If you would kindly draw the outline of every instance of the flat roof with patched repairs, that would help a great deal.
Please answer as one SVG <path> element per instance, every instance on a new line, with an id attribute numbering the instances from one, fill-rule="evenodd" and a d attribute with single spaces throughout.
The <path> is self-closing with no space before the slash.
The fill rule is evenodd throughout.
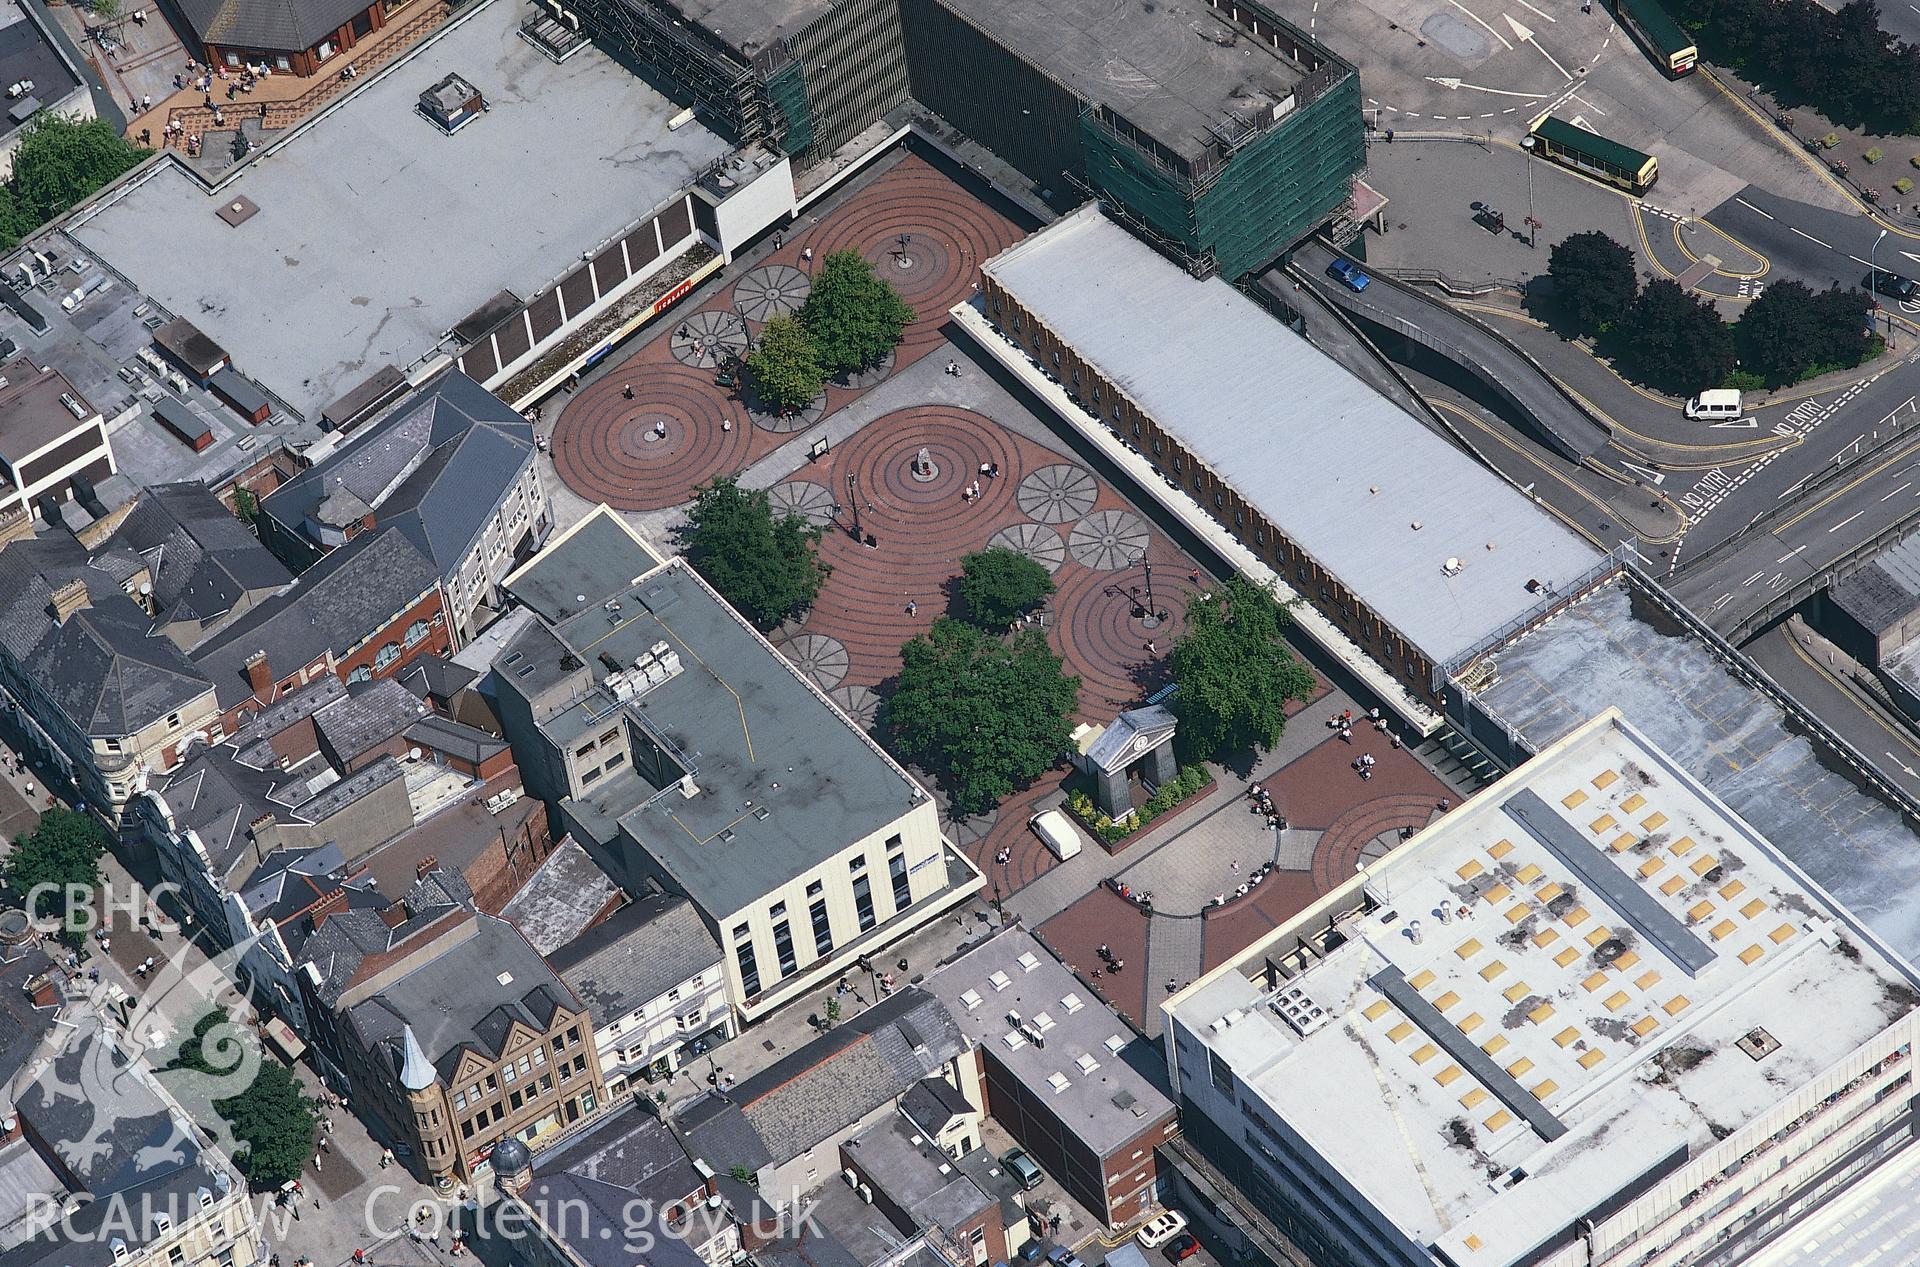
<path id="1" fill-rule="evenodd" d="M 310 419 L 384 365 L 407 367 L 435 351 L 449 330 L 503 288 L 529 300 L 606 239 L 685 189 L 731 147 L 698 121 L 667 129 L 681 109 L 590 45 L 557 65 L 517 33 L 528 7 L 517 0 L 485 0 L 305 127 L 276 142 L 213 196 L 177 163 L 163 163 L 73 219 L 67 231 L 161 304 L 191 319 L 231 354 L 236 367 Z M 451 135 L 417 115 L 418 95 L 451 72 L 467 77 L 489 100 L 486 116 Z M 216 213 L 240 194 L 259 205 L 259 212 L 234 227 Z"/>
<path id="2" fill-rule="evenodd" d="M 1339 925 L 1347 939 L 1272 988 L 1265 984 L 1267 941 L 1175 1002 L 1172 1015 L 1246 1084 L 1248 1111 L 1278 1117 L 1409 1237 L 1453 1262 L 1498 1267 L 1523 1262 L 1622 1184 L 1752 1123 L 1831 1070 L 1920 1003 L 1904 968 L 1867 939 L 1757 831 L 1615 711 L 1593 719 L 1366 870 L 1365 886 L 1379 904 Z M 1757 1059 L 1742 1043 L 1777 1043 Z"/>

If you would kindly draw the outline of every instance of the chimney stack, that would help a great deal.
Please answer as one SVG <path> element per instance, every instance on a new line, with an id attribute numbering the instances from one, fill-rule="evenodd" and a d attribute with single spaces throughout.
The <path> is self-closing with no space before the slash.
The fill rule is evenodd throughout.
<path id="1" fill-rule="evenodd" d="M 260 650 L 252 654 L 244 663 L 245 674 L 251 690 L 255 697 L 265 702 L 272 698 L 274 683 L 266 651 Z"/>
<path id="2" fill-rule="evenodd" d="M 78 611 L 91 607 L 90 597 L 84 580 L 76 579 L 64 583 L 53 589 L 49 609 L 56 622 L 63 624 Z"/>

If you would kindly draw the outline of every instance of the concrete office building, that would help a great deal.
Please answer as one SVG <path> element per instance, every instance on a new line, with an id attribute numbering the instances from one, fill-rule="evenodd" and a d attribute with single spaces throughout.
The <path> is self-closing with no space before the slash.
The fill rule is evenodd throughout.
<path id="1" fill-rule="evenodd" d="M 531 792 L 556 807 L 560 822 L 630 894 L 661 891 L 687 896 L 721 946 L 729 999 L 749 1021 L 831 978 L 980 890 L 984 878 L 944 835 L 931 796 L 683 562 L 661 560 L 620 517 L 601 506 L 503 582 L 503 588 L 537 616 L 505 642 L 492 667 L 497 712 Z"/>
<path id="2" fill-rule="evenodd" d="M 1078 400 L 1063 417 L 1099 443 L 1115 438 L 1153 467 L 1147 490 L 1177 513 L 1196 508 L 1247 547 L 1270 577 L 1307 601 L 1323 620 L 1301 626 L 1343 654 L 1367 657 L 1387 672 L 1416 708 L 1439 714 L 1448 671 L 1511 632 L 1534 624 L 1617 569 L 1566 527 L 1540 514 L 1524 495 L 1394 405 L 1222 280 L 1191 278 L 1089 205 L 1000 254 L 982 266 L 984 315 L 1002 337 Z"/>
<path id="3" fill-rule="evenodd" d="M 1183 0 L 1124 6 L 1092 0 L 1035 5 L 1022 0 L 903 0 L 910 78 L 915 98 L 1019 168 L 1039 186 L 1078 201 L 1077 191 L 1092 192 L 1125 211 L 1127 223 L 1196 275 L 1235 278 L 1265 265 L 1326 222 L 1351 198 L 1351 180 L 1366 165 L 1358 72 L 1271 9 L 1253 0 Z"/>
<path id="4" fill-rule="evenodd" d="M 1736 1262 L 1913 1142 L 1912 1054 L 1919 997 L 1912 969 L 1647 737 L 1612 710 L 1586 723 L 1167 1003 L 1166 1055 L 1196 1163 L 1182 1177 L 1212 1168 L 1233 1191 L 1213 1194 L 1271 1221 L 1265 1245 L 1242 1216 L 1229 1237 L 1271 1261 L 1305 1257 L 1324 1267 L 1395 1264 L 1407 1267 L 1715 1267 Z"/>
<path id="5" fill-rule="evenodd" d="M 1127 209 L 1128 222 L 1197 275 L 1236 277 L 1262 266 L 1339 213 L 1365 160 L 1358 73 L 1302 31 L 1254 0 L 1182 0 L 1122 6 L 1088 0 L 1039 5 L 1011 0 L 548 0 L 553 12 L 575 21 L 609 51 L 737 140 L 763 142 L 791 155 L 804 173 L 913 99 L 1011 163 L 1061 206 L 1094 192 Z"/>
<path id="6" fill-rule="evenodd" d="M 0 488 L 0 541 L 31 533 L 38 500 L 49 494 L 58 502 L 74 497 L 76 478 L 89 488 L 114 474 L 118 469 L 100 411 L 90 404 L 57 368 L 40 369 L 25 355 L 0 364 L 0 470 L 6 482 Z"/>

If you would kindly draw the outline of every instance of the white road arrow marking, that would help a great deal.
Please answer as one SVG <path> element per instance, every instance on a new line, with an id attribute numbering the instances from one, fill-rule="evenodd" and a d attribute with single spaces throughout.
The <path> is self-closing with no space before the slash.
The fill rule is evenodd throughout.
<path id="1" fill-rule="evenodd" d="M 1908 259 L 1920 264 L 1920 254 L 1915 254 L 1910 252 L 1902 251 L 1900 253 Z"/>
<path id="2" fill-rule="evenodd" d="M 1488 94 L 1532 100 L 1542 100 L 1548 95 L 1544 93 L 1530 93 L 1499 89 L 1467 83 L 1456 77 L 1427 77 L 1428 81 L 1437 84 L 1450 90 L 1466 89 Z"/>
<path id="3" fill-rule="evenodd" d="M 1573 77 L 1565 69 L 1537 40 L 1533 31 L 1509 14 L 1504 14 L 1505 20 L 1518 40 L 1532 44 L 1554 67 L 1565 79 L 1571 81 Z"/>
<path id="4" fill-rule="evenodd" d="M 1634 463 L 1621 460 L 1620 465 L 1625 469 L 1657 485 L 1664 483 L 1665 474 L 1656 470 Z"/>
<path id="5" fill-rule="evenodd" d="M 1757 418 L 1747 417 L 1747 418 L 1728 420 L 1709 424 L 1711 429 L 1750 429 L 1757 428 L 1758 422 Z"/>

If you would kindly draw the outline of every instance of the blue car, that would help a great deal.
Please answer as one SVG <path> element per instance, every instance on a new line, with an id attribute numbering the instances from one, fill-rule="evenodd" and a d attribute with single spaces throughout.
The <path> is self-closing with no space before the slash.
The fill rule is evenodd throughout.
<path id="1" fill-rule="evenodd" d="M 1370 284 L 1370 278 L 1357 266 L 1346 259 L 1336 259 L 1327 269 L 1328 274 L 1355 292 L 1361 292 Z"/>

